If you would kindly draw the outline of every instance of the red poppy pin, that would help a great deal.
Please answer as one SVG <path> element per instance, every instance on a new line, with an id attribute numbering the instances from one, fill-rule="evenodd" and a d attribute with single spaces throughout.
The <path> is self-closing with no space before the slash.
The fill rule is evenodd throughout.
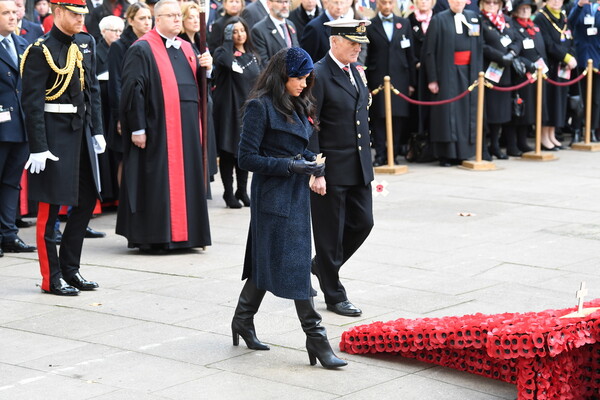
<path id="1" fill-rule="evenodd" d="M 396 22 L 396 29 L 401 29 L 402 28 L 402 24 L 398 22 L 397 24 Z"/>
<path id="2" fill-rule="evenodd" d="M 21 29 L 20 34 L 20 35 L 24 35 L 28 33 L 29 32 L 25 29 Z"/>
<path id="3" fill-rule="evenodd" d="M 237 49 L 234 53 L 235 58 L 236 57 L 239 57 L 243 54 L 239 51 Z"/>
<path id="4" fill-rule="evenodd" d="M 217 9 L 217 5 L 215 3 L 211 3 L 211 8 L 213 9 Z"/>
<path id="5" fill-rule="evenodd" d="M 309 116 L 308 115 L 307 120 L 308 120 L 310 124 L 314 125 L 314 123 L 313 119 Z"/>
<path id="6" fill-rule="evenodd" d="M 288 24 L 289 25 L 287 25 L 289 29 L 290 29 L 293 34 L 296 34 L 296 32 L 294 28 L 293 26 L 292 28 L 292 26 Z"/>

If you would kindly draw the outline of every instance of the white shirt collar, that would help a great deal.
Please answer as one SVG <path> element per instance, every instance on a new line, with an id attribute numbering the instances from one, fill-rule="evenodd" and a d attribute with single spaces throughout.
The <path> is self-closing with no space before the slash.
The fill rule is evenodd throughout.
<path id="1" fill-rule="evenodd" d="M 349 67 L 349 64 L 347 65 L 340 62 L 333 54 L 331 50 L 329 50 L 329 54 L 330 56 L 333 60 L 339 67 L 341 69 L 347 66 Z"/>
<path id="2" fill-rule="evenodd" d="M 172 46 L 177 49 L 179 49 L 181 45 L 180 41 L 178 39 L 177 41 L 177 36 L 172 37 L 174 38 L 169 38 L 163 34 L 157 29 L 156 30 L 156 31 L 160 36 L 166 40 L 167 48 Z"/>
<path id="3" fill-rule="evenodd" d="M 282 24 L 286 23 L 286 19 L 280 20 L 274 17 L 269 13 L 269 17 L 277 28 Z"/>

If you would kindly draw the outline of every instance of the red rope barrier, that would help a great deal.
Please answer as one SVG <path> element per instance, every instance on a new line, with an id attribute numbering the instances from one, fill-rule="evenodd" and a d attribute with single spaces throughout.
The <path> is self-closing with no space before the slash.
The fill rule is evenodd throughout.
<path id="1" fill-rule="evenodd" d="M 577 77 L 569 81 L 563 82 L 558 82 L 546 77 L 547 82 L 551 84 L 552 84 L 556 86 L 569 86 L 574 84 L 578 82 L 583 79 L 586 75 L 587 71 Z"/>
<path id="2" fill-rule="evenodd" d="M 535 81 L 536 80 L 532 79 L 531 80 L 527 80 L 519 84 L 513 86 L 507 87 L 496 86 L 494 85 L 488 86 L 490 89 L 503 92 L 508 92 L 520 89 L 526 86 L 535 82 Z"/>
<path id="3" fill-rule="evenodd" d="M 463 92 L 457 96 L 450 99 L 438 101 L 425 101 L 415 100 L 396 90 L 395 89 L 394 93 L 408 102 L 413 104 L 420 105 L 431 106 L 447 104 L 461 99 L 467 95 L 471 91 L 468 89 Z"/>

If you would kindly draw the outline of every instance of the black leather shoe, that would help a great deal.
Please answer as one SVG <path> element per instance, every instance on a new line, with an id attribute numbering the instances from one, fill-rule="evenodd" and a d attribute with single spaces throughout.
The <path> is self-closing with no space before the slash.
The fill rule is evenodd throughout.
<path id="1" fill-rule="evenodd" d="M 86 229 L 85 238 L 102 238 L 106 236 L 106 233 L 94 230 L 88 226 Z"/>
<path id="2" fill-rule="evenodd" d="M 55 229 L 55 243 L 57 244 L 61 244 L 62 239 L 62 235 L 61 231 L 57 229 L 56 231 Z"/>
<path id="3" fill-rule="evenodd" d="M 373 163 L 373 167 L 375 167 L 382 166 L 387 164 L 387 162 L 384 158 L 380 156 L 376 156 L 374 159 Z"/>
<path id="4" fill-rule="evenodd" d="M 15 223 L 15 225 L 19 228 L 27 228 L 31 227 L 35 225 L 35 222 L 31 221 L 26 221 L 22 219 L 17 219 Z"/>
<path id="5" fill-rule="evenodd" d="M 550 148 L 547 147 L 542 144 L 541 146 L 541 150 L 546 151 L 557 151 L 560 150 L 556 147 L 558 146 L 554 146 Z"/>
<path id="6" fill-rule="evenodd" d="M 362 313 L 362 311 L 351 303 L 350 301 L 346 300 L 333 305 L 327 304 L 327 310 L 329 310 L 340 315 L 347 316 L 360 316 Z"/>
<path id="7" fill-rule="evenodd" d="M 49 293 L 62 296 L 74 296 L 78 295 L 79 291 L 78 289 L 74 287 L 69 285 L 65 280 L 61 278 L 57 284 L 50 284 L 50 291 L 42 290 L 46 293 Z"/>
<path id="8" fill-rule="evenodd" d="M 68 283 L 68 284 L 82 291 L 88 291 L 93 290 L 99 287 L 97 283 L 92 281 L 88 281 L 83 278 L 79 272 L 78 272 L 70 278 L 64 280 Z"/>
<path id="9" fill-rule="evenodd" d="M 2 250 L 5 252 L 17 253 L 28 252 L 34 252 L 36 249 L 36 247 L 25 244 L 18 236 L 17 238 L 10 242 L 2 242 Z"/>

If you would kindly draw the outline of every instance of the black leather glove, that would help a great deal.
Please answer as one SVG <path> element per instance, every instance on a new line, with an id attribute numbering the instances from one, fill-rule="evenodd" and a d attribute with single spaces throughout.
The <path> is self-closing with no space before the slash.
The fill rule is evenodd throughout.
<path id="1" fill-rule="evenodd" d="M 527 71 L 525 65 L 522 60 L 518 58 L 514 58 L 512 62 L 512 66 L 513 68 L 520 77 L 524 77 Z"/>
<path id="2" fill-rule="evenodd" d="M 533 73 L 537 71 L 537 66 L 531 61 L 523 57 L 520 58 L 520 59 L 525 65 L 527 72 Z"/>
<path id="3" fill-rule="evenodd" d="M 503 63 L 505 67 L 509 67 L 513 61 L 515 57 L 513 53 L 511 52 L 508 53 L 502 56 L 502 63 Z"/>
<path id="4" fill-rule="evenodd" d="M 229 24 L 225 27 L 224 32 L 224 41 L 232 41 L 233 35 L 234 24 Z"/>
<path id="5" fill-rule="evenodd" d="M 289 163 L 288 168 L 288 172 L 303 175 L 308 175 L 323 176 L 321 175 L 316 175 L 319 173 L 324 173 L 324 164 L 318 164 L 314 161 L 308 161 L 301 159 L 300 160 L 292 159 Z"/>

